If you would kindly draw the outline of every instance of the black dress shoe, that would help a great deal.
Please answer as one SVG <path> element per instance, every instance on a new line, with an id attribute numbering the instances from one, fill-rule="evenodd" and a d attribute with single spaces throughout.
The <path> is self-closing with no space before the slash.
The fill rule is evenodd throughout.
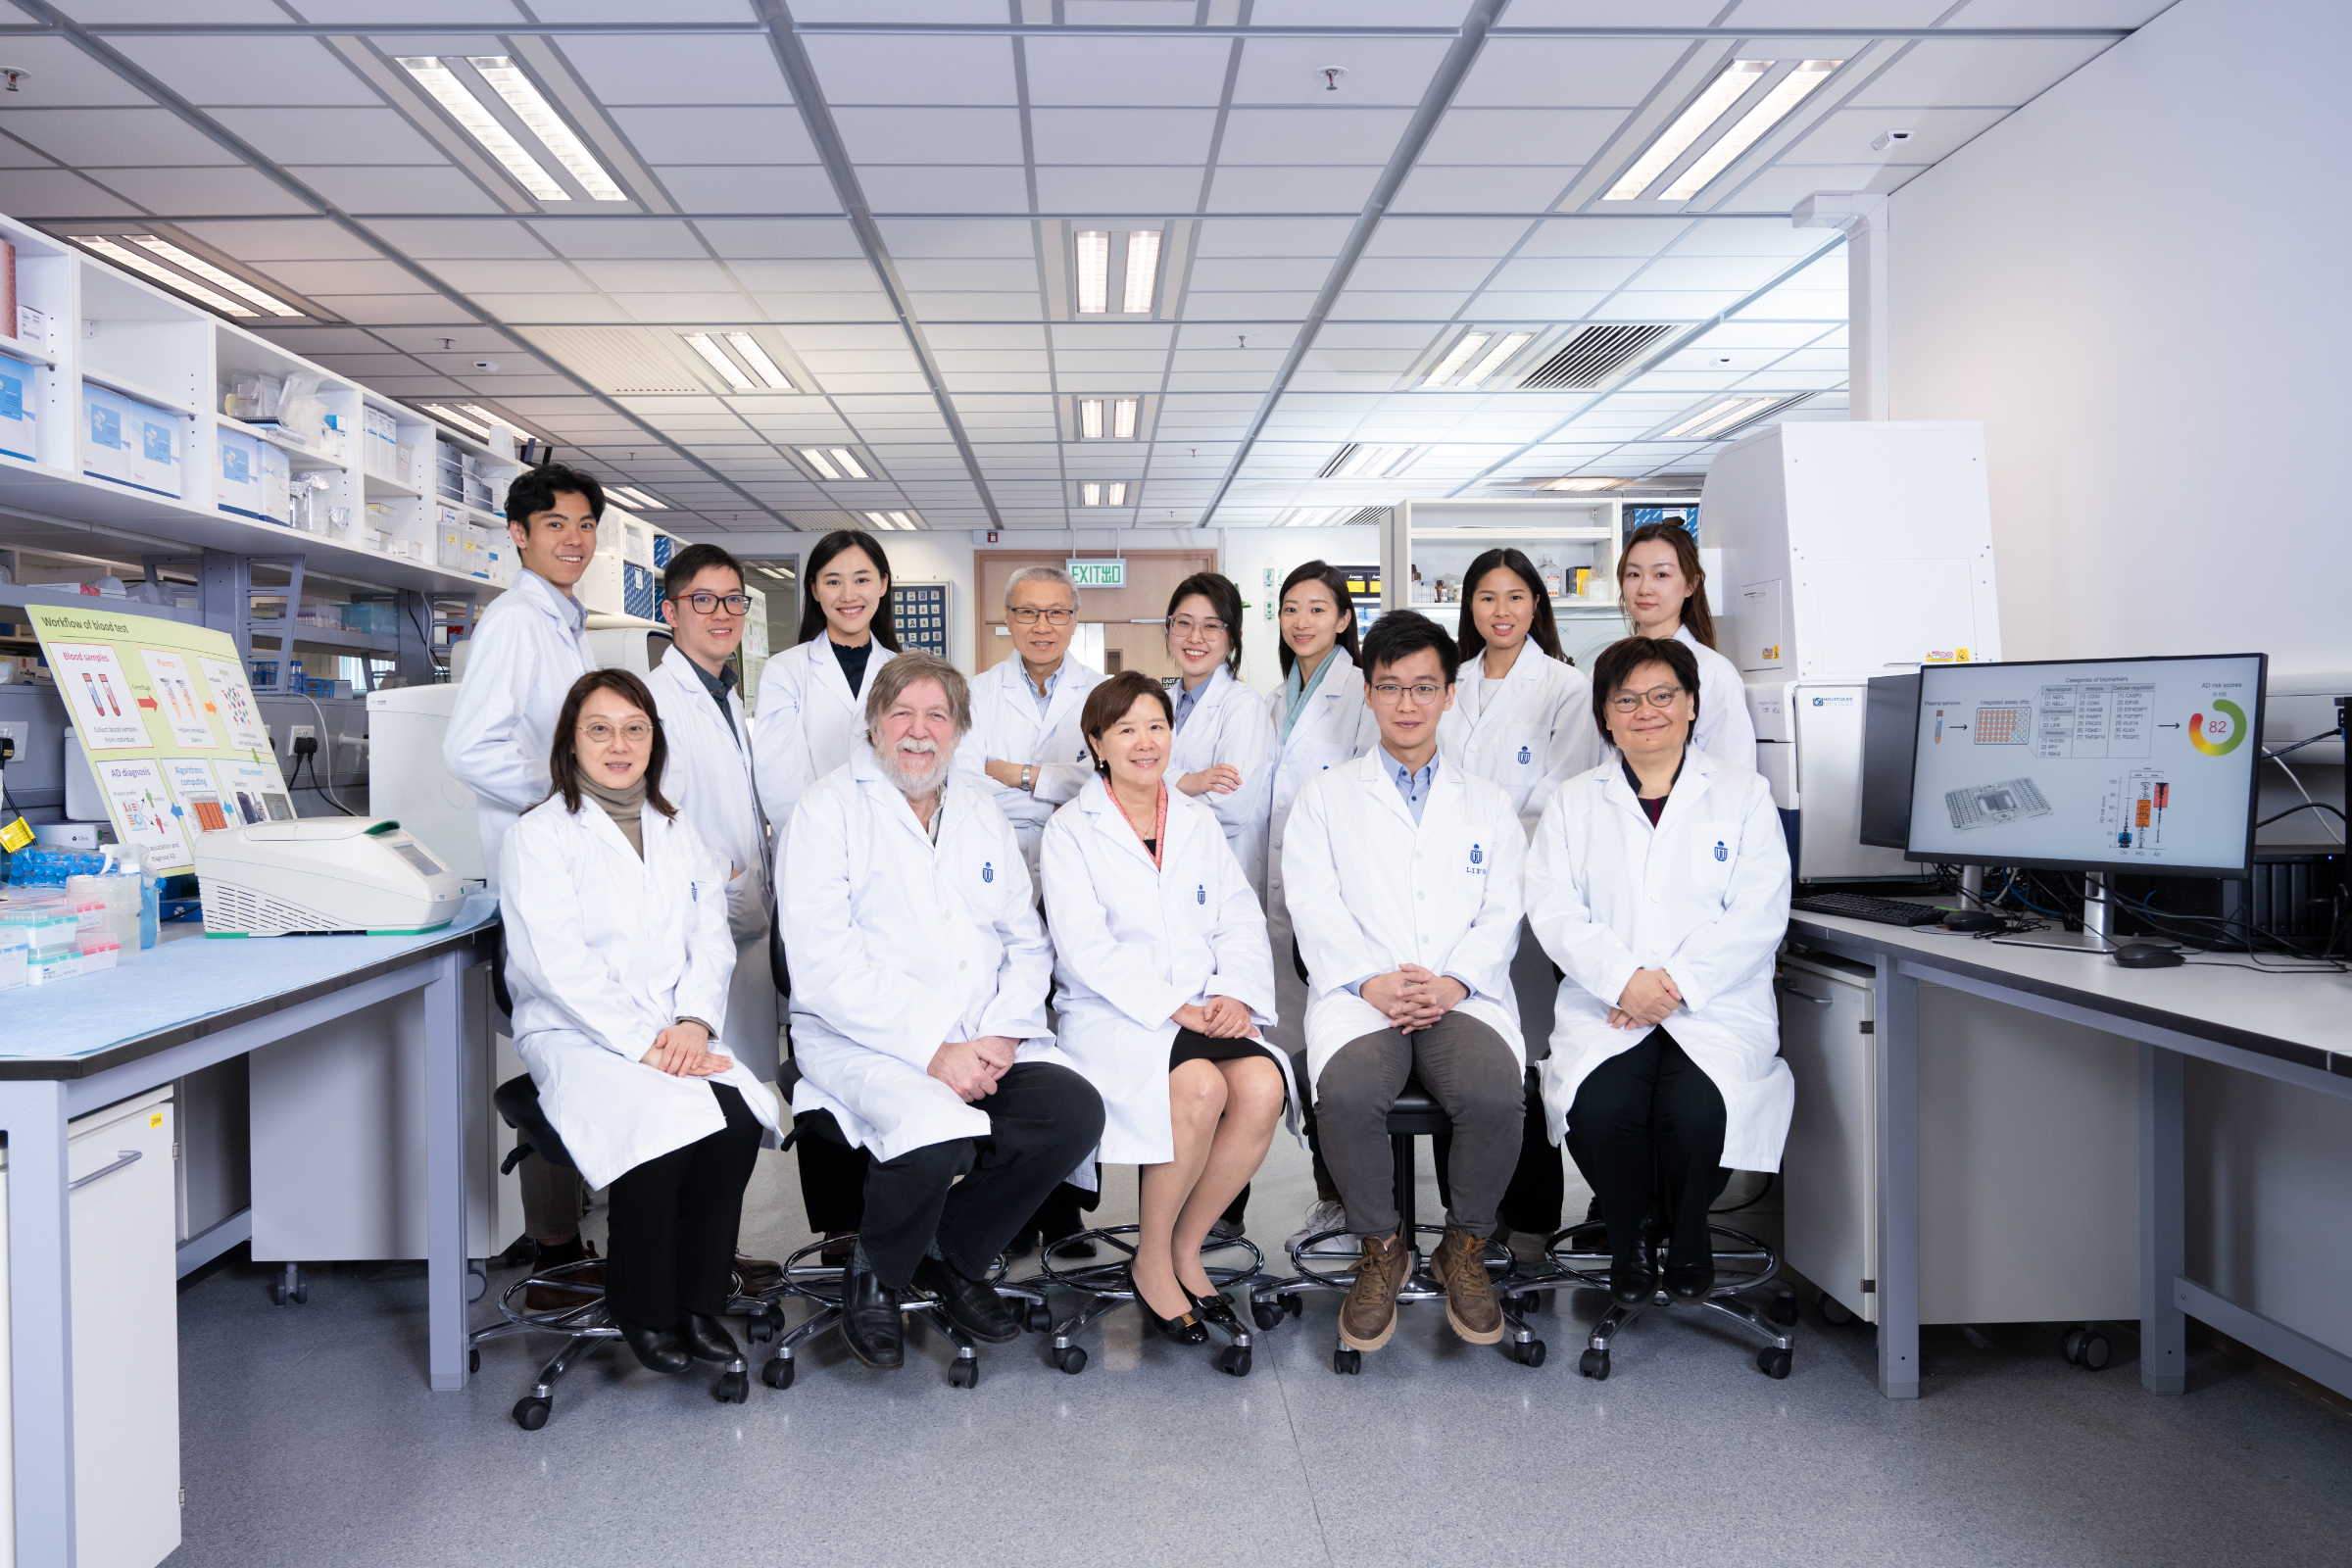
<path id="1" fill-rule="evenodd" d="M 664 1375 L 675 1375 L 687 1369 L 692 1359 L 687 1340 L 677 1328 L 645 1328 L 620 1325 L 622 1337 L 643 1366 L 650 1371 Z"/>
<path id="2" fill-rule="evenodd" d="M 1200 1347 L 1207 1342 L 1208 1330 L 1196 1311 L 1188 1310 L 1179 1319 L 1160 1318 L 1139 1295 L 1136 1299 L 1141 1314 L 1148 1328 L 1175 1344 L 1190 1347 Z"/>
<path id="3" fill-rule="evenodd" d="M 1088 1260 L 1099 1256 L 1096 1245 L 1091 1240 L 1079 1239 L 1083 1233 L 1072 1233 L 1067 1237 L 1056 1239 L 1047 1239 L 1047 1246 L 1053 1257 L 1069 1260 Z"/>
<path id="4" fill-rule="evenodd" d="M 904 1328 L 897 1290 L 882 1284 L 870 1270 L 852 1273 L 844 1294 L 842 1325 L 844 1339 L 855 1355 L 867 1367 L 884 1370 L 898 1370 L 904 1362 Z"/>
<path id="5" fill-rule="evenodd" d="M 1663 1271 L 1663 1285 L 1669 1297 L 1677 1301 L 1693 1302 L 1705 1299 L 1712 1292 L 1717 1277 L 1712 1261 L 1688 1264 L 1676 1264 L 1669 1262 Z"/>
<path id="6" fill-rule="evenodd" d="M 1229 1298 L 1223 1292 L 1215 1290 L 1204 1296 L 1192 1293 L 1187 1286 L 1186 1293 L 1193 1304 L 1194 1314 L 1203 1322 L 1213 1326 L 1230 1336 L 1238 1338 L 1247 1333 Z"/>
<path id="7" fill-rule="evenodd" d="M 1016 1260 L 1031 1254 L 1039 1240 L 1039 1233 L 1034 1230 L 1027 1230 L 1015 1236 L 1006 1244 L 1001 1255 L 1007 1260 Z"/>
<path id="8" fill-rule="evenodd" d="M 1652 1299 L 1656 1289 L 1656 1277 L 1645 1256 L 1638 1255 L 1632 1258 L 1620 1257 L 1613 1259 L 1610 1274 L 1610 1295 L 1618 1304 L 1637 1305 Z"/>
<path id="9" fill-rule="evenodd" d="M 912 1283 L 936 1298 L 953 1323 L 976 1339 L 993 1344 L 1004 1344 L 1018 1339 L 1021 1325 L 991 1285 L 966 1278 L 958 1270 L 937 1258 L 926 1256 L 917 1263 Z"/>
<path id="10" fill-rule="evenodd" d="M 706 1314 L 687 1312 L 681 1332 L 684 1344 L 693 1358 L 706 1361 L 725 1363 L 740 1360 L 741 1353 L 738 1346 L 719 1319 Z"/>

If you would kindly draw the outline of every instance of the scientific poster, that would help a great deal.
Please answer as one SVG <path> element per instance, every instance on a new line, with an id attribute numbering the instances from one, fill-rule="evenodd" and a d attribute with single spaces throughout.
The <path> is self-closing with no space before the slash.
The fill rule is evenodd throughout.
<path id="1" fill-rule="evenodd" d="M 166 721 L 179 746 L 215 749 L 220 745 L 210 721 L 197 701 L 185 661 L 180 654 L 144 648 L 139 652 L 149 674 L 156 710 Z"/>
<path id="2" fill-rule="evenodd" d="M 45 645 L 57 688 L 65 696 L 75 728 L 86 751 L 131 750 L 152 744 L 115 648 L 105 644 L 68 643 Z"/>
<path id="3" fill-rule="evenodd" d="M 226 725 L 230 748 L 242 751 L 268 752 L 271 750 L 266 726 L 262 722 L 241 666 L 234 662 L 233 653 L 229 659 L 199 658 L 198 662 L 214 697 L 217 714 Z"/>
<path id="4" fill-rule="evenodd" d="M 193 856 L 158 765 L 153 760 L 92 760 L 100 787 L 108 798 L 119 840 L 136 844 L 146 853 L 148 868 L 163 871 L 185 869 L 193 864 Z"/>
<path id="5" fill-rule="evenodd" d="M 180 815 L 182 828 L 191 836 L 220 830 L 239 820 L 230 814 L 233 808 L 224 804 L 211 761 L 202 759 L 174 758 L 161 760 L 160 763 Z"/>
<path id="6" fill-rule="evenodd" d="M 274 762 L 224 761 L 217 766 L 225 807 L 234 807 L 233 817 L 247 824 L 291 818 L 295 815 Z"/>

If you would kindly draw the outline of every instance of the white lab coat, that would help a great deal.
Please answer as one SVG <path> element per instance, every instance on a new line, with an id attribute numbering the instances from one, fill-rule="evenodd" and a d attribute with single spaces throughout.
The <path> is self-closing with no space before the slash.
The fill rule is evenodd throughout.
<path id="1" fill-rule="evenodd" d="M 1194 709 L 1175 736 L 1166 774 L 1170 781 L 1220 763 L 1232 765 L 1242 773 L 1241 786 L 1230 793 L 1209 792 L 1194 798 L 1213 812 L 1260 906 L 1264 898 L 1266 830 L 1271 799 L 1276 733 L 1260 701 L 1220 664 L 1203 683 Z"/>
<path id="2" fill-rule="evenodd" d="M 988 1135 L 991 1120 L 927 1072 L 941 1044 L 994 1035 L 1020 1041 L 1016 1059 L 1069 1063 L 1051 1039 L 1046 1010 L 1054 958 L 1012 829 L 989 798 L 956 776 L 938 808 L 946 813 L 936 847 L 900 791 L 885 778 L 871 747 L 860 743 L 849 763 L 818 781 L 803 799 L 788 829 L 790 876 L 780 891 L 792 985 L 790 1022 L 801 1079 L 793 1101 L 796 1115 L 830 1109 L 848 1140 L 885 1160 L 930 1144 Z"/>
<path id="3" fill-rule="evenodd" d="M 1107 1163 L 1155 1164 L 1173 1159 L 1167 1056 L 1178 1030 L 1170 1015 L 1179 1006 L 1226 995 L 1245 1004 L 1261 1031 L 1275 1020 L 1273 974 L 1262 910 L 1209 808 L 1171 789 L 1158 867 L 1100 777 L 1049 821 L 1041 845 L 1047 918 L 1054 945 L 1059 1046 L 1104 1100 L 1105 1128 L 1097 1157 Z"/>
<path id="4" fill-rule="evenodd" d="M 500 886 L 515 1048 L 538 1086 L 540 1102 L 588 1186 L 599 1189 L 643 1162 L 722 1130 L 725 1120 L 709 1084 L 731 1083 L 775 1143 L 781 1131 L 776 1097 L 741 1059 L 715 1079 L 672 1076 L 641 1061 L 662 1030 L 682 1017 L 693 1016 L 721 1031 L 710 1048 L 724 1055 L 727 993 L 736 949 L 727 929 L 726 866 L 683 818 L 665 818 L 648 804 L 641 811 L 642 859 L 593 798 L 572 813 L 557 796 L 524 814 L 504 839 Z"/>
<path id="5" fill-rule="evenodd" d="M 798 803 L 813 782 L 845 764 L 865 734 L 864 704 L 880 668 L 897 655 L 876 639 L 870 643 L 859 690 L 851 692 L 827 635 L 822 629 L 817 635 L 770 658 L 761 670 L 752 747 L 760 803 L 776 834 L 775 860 L 783 859 L 785 829 Z"/>
<path id="6" fill-rule="evenodd" d="M 1283 854 L 1286 825 L 1300 789 L 1312 778 L 1378 746 L 1378 723 L 1364 698 L 1364 677 L 1344 648 L 1334 648 L 1320 685 L 1307 699 L 1287 738 L 1282 734 L 1287 699 L 1279 684 L 1266 703 L 1274 738 L 1263 891 L 1276 977 L 1280 1049 L 1286 1055 L 1303 1046 L 1309 990 L 1298 976 L 1294 955 L 1295 933 L 1287 906 Z"/>
<path id="7" fill-rule="evenodd" d="M 1728 658 L 1701 644 L 1686 625 L 1677 628 L 1676 639 L 1691 649 L 1700 672 L 1699 714 L 1690 742 L 1698 751 L 1751 772 L 1757 764 L 1755 729 L 1745 702 L 1745 684 L 1737 666 Z"/>
<path id="8" fill-rule="evenodd" d="M 956 763 L 960 780 L 993 802 L 1011 826 L 1033 882 L 1038 874 L 1040 842 L 1045 825 L 1059 805 L 1075 798 L 1095 775 L 1091 753 L 1079 726 L 1086 697 L 1104 677 L 1066 654 L 1043 718 L 1018 655 L 1004 660 L 971 681 L 972 727 L 956 751 Z M 1004 786 L 987 777 L 983 764 L 993 760 L 1039 766 L 1032 792 Z"/>
<path id="9" fill-rule="evenodd" d="M 727 862 L 726 898 L 729 931 L 737 949 L 724 1035 L 728 1051 L 763 1081 L 774 1081 L 779 1064 L 777 1000 L 766 950 L 773 897 L 768 825 L 760 806 L 748 737 L 739 690 L 726 694 L 733 730 L 701 681 L 687 654 L 673 647 L 648 678 L 663 725 L 668 751 L 662 790 L 710 849 Z"/>
<path id="10" fill-rule="evenodd" d="M 1340 1049 L 1355 1039 L 1392 1027 L 1385 1014 L 1345 988 L 1412 963 L 1459 980 L 1470 992 L 1456 1008 L 1497 1032 L 1524 1070 L 1525 1049 L 1509 971 L 1519 936 L 1526 839 L 1503 789 L 1441 759 L 1418 825 L 1390 775 L 1391 760 L 1377 749 L 1317 778 L 1300 791 L 1287 829 L 1283 864 L 1298 942 L 1311 977 L 1305 1035 L 1310 1085 Z"/>
<path id="11" fill-rule="evenodd" d="M 470 637 L 465 671 L 445 733 L 444 761 L 454 778 L 478 798 L 477 823 L 489 890 L 499 891 L 502 842 L 518 817 L 547 798 L 552 786 L 549 764 L 556 722 L 572 684 L 598 665 L 584 631 L 573 633 L 571 602 L 545 579 L 526 569 L 481 614 Z"/>
<path id="12" fill-rule="evenodd" d="M 1596 1065 L 1646 1038 L 1646 1029 L 1618 1030 L 1607 1024 L 1608 1012 L 1637 969 L 1665 968 L 1684 998 L 1664 1027 L 1721 1093 L 1728 1112 L 1723 1166 L 1750 1170 L 1778 1170 L 1793 1104 L 1793 1079 L 1779 1055 L 1778 1017 L 1771 977 L 1789 914 L 1790 873 L 1786 839 L 1768 785 L 1759 775 L 1691 748 L 1654 829 L 1615 759 L 1569 782 L 1554 796 L 1539 826 L 1527 872 L 1527 909 L 1538 938 L 1565 976 L 1557 990 L 1551 1054 L 1542 1077 L 1551 1139 L 1559 1143 L 1579 1085 Z"/>

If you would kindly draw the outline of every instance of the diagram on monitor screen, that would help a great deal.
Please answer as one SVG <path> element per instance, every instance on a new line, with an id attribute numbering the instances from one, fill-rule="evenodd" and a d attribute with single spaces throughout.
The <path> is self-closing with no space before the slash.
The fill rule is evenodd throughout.
<path id="1" fill-rule="evenodd" d="M 1947 791 L 1945 801 L 1955 831 L 1968 831 L 2049 814 L 2052 808 L 2031 778 L 2021 777 L 1998 783 Z"/>
<path id="2" fill-rule="evenodd" d="M 2156 687 L 2151 683 L 2128 685 L 2053 685 L 2040 688 L 2034 750 L 2036 758 L 2063 759 L 2146 758 L 2151 752 Z"/>
<path id="3" fill-rule="evenodd" d="M 2160 851 L 2163 847 L 2163 818 L 2171 800 L 2171 786 L 2160 771 L 2144 768 L 2111 779 L 2100 808 L 2100 827 L 2106 843 L 2121 850 Z"/>

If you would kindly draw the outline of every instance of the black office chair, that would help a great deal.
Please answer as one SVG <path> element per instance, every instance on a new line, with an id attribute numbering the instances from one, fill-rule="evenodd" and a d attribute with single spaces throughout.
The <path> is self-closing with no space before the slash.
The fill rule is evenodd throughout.
<path id="1" fill-rule="evenodd" d="M 1421 1237 L 1443 1238 L 1444 1227 L 1418 1224 L 1414 1139 L 1450 1132 L 1452 1122 L 1443 1106 L 1411 1076 L 1390 1109 L 1386 1124 L 1393 1151 L 1395 1195 L 1403 1235 L 1412 1250 L 1413 1268 L 1396 1298 L 1399 1304 L 1445 1298 L 1445 1285 L 1427 1270 Z M 1292 1241 L 1288 1250 L 1297 1275 L 1290 1279 L 1265 1281 L 1251 1288 L 1252 1318 L 1262 1330 L 1271 1330 L 1286 1312 L 1295 1318 L 1302 1311 L 1302 1292 L 1313 1290 L 1348 1292 L 1353 1285 L 1354 1271 L 1322 1270 L 1312 1265 L 1306 1256 L 1316 1246 L 1348 1233 L 1324 1230 Z M 1487 1246 L 1487 1266 L 1497 1278 L 1497 1298 L 1505 1319 L 1503 1349 L 1516 1363 L 1535 1368 L 1544 1364 L 1545 1347 L 1527 1326 L 1520 1303 L 1498 1288 L 1511 1277 L 1513 1263 L 1507 1249 L 1491 1242 Z M 1356 1375 L 1361 1370 L 1361 1352 L 1338 1341 L 1333 1355 L 1334 1372 Z M 1311 1099 L 1305 1052 L 1293 1054 L 1294 1080 Z"/>
<path id="2" fill-rule="evenodd" d="M 1131 1270 L 1139 1225 L 1129 1224 L 1090 1229 L 1068 1239 L 1069 1243 L 1087 1242 L 1122 1255 L 1125 1260 L 1056 1268 L 1051 1248 L 1043 1250 L 1039 1282 L 1079 1292 L 1090 1298 L 1078 1311 L 1053 1327 L 1049 1358 L 1057 1369 L 1075 1376 L 1089 1363 L 1086 1349 L 1075 1344 L 1075 1337 L 1114 1311 L 1139 1299 Z M 1230 1251 L 1246 1254 L 1247 1264 L 1204 1264 L 1204 1271 L 1219 1293 L 1255 1281 L 1262 1273 L 1263 1253 L 1245 1237 L 1216 1238 L 1213 1234 L 1201 1249 L 1202 1256 Z M 1212 1323 L 1232 1341 L 1215 1357 L 1218 1369 L 1234 1376 L 1248 1376 L 1252 1362 L 1253 1338 L 1245 1330 L 1235 1333 Z"/>
<path id="3" fill-rule="evenodd" d="M 566 1336 L 564 1345 L 541 1369 L 530 1393 L 514 1405 L 512 1418 L 526 1431 L 542 1429 L 551 1415 L 555 1383 L 584 1355 L 604 1343 L 619 1341 L 621 1332 L 605 1309 L 602 1287 L 582 1283 L 580 1276 L 604 1264 L 590 1259 L 533 1272 L 502 1293 L 498 1304 L 502 1319 L 469 1335 L 469 1371 L 479 1371 L 481 1344 L 516 1333 L 558 1333 Z M 524 1140 L 501 1166 L 503 1175 L 523 1157 L 541 1157 L 562 1168 L 574 1168 L 572 1159 L 541 1106 L 535 1081 L 526 1073 L 501 1084 L 492 1097 L 501 1118 Z M 739 1356 L 724 1366 L 712 1392 L 718 1401 L 741 1403 L 748 1399 L 749 1375 L 746 1361 Z M 524 1294 L 534 1285 L 554 1287 L 576 1298 L 574 1303 L 551 1310 L 533 1310 L 523 1303 Z"/>
<path id="4" fill-rule="evenodd" d="M 840 1327 L 849 1268 L 812 1261 L 828 1247 L 853 1238 L 838 1238 L 831 1242 L 820 1240 L 797 1250 L 784 1260 L 782 1281 L 755 1303 L 746 1335 L 753 1344 L 776 1342 L 776 1353 L 762 1366 L 761 1379 L 771 1390 L 788 1390 L 795 1380 L 797 1351 L 815 1339 Z M 948 1340 L 956 1352 L 949 1368 L 949 1383 L 959 1388 L 975 1388 L 980 1377 L 976 1343 L 951 1320 L 942 1304 L 912 1288 L 901 1294 L 903 1319 L 929 1327 Z M 1044 1293 L 1032 1285 L 1005 1283 L 1002 1259 L 990 1282 L 1002 1298 L 1024 1304 L 1018 1315 L 1027 1330 L 1044 1333 L 1052 1324 Z M 848 1140 L 829 1111 L 796 1116 L 785 1146 L 799 1138 L 815 1138 L 847 1148 Z M 788 1106 L 801 1076 L 797 1064 L 787 1059 L 780 1067 L 776 1088 Z M 810 1303 L 811 1315 L 786 1332 L 784 1302 L 794 1298 Z"/>

